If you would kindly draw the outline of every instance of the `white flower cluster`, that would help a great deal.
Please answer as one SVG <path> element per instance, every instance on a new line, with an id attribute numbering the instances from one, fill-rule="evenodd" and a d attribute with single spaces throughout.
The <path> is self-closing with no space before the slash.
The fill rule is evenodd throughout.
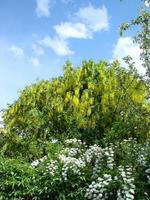
<path id="1" fill-rule="evenodd" d="M 108 198 L 107 189 L 108 186 L 112 180 L 112 179 L 111 175 L 107 174 L 103 174 L 105 175 L 101 178 L 102 177 L 98 177 L 96 181 L 94 181 L 91 183 L 86 191 L 85 198 L 94 200 L 98 200 L 102 199 L 104 200 Z"/>
<path id="2" fill-rule="evenodd" d="M 137 160 L 140 165 L 141 166 L 145 167 L 147 162 L 146 159 L 145 155 L 143 154 L 139 154 Z"/>
<path id="3" fill-rule="evenodd" d="M 68 177 L 69 172 L 73 173 L 81 177 L 83 177 L 80 175 L 83 175 L 82 169 L 88 165 L 86 164 L 90 164 L 93 161 L 98 160 L 96 159 L 100 160 L 100 159 L 103 155 L 103 153 L 102 148 L 96 145 L 92 145 L 94 146 L 90 146 L 87 150 L 83 152 L 83 149 L 81 147 L 69 148 L 67 147 L 64 152 L 68 154 L 67 155 L 61 154 L 60 153 L 59 158 L 62 164 L 63 164 L 62 171 L 62 178 L 63 176 L 64 180 L 67 180 L 67 175 Z M 80 141 L 76 140 L 73 139 L 72 141 L 68 141 L 69 145 L 71 143 L 75 144 L 75 142 L 79 142 Z M 95 175 L 97 172 L 97 167 L 93 168 L 93 174 L 95 170 Z M 76 158 L 74 157 L 78 155 L 78 157 Z M 79 144 L 81 145 L 82 143 Z M 98 162 L 97 163 L 98 165 Z"/>
<path id="4" fill-rule="evenodd" d="M 68 156 L 73 157 L 81 153 L 81 149 L 77 148 L 68 148 L 68 146 L 65 150 L 65 152 L 66 152 Z"/>
<path id="5" fill-rule="evenodd" d="M 101 172 L 102 164 L 104 161 L 103 162 L 104 156 L 105 155 L 103 149 L 97 146 L 93 146 L 92 148 L 91 146 L 91 151 L 93 151 L 93 155 L 91 153 L 90 156 L 91 155 L 90 159 L 87 160 L 92 160 L 92 156 L 96 156 L 95 157 L 95 162 L 93 168 L 92 180 L 93 178 L 94 180 L 98 178 L 100 172 Z M 89 154 L 89 150 L 88 153 Z"/>
<path id="6" fill-rule="evenodd" d="M 94 179 L 94 180 L 98 178 L 100 171 L 101 173 L 102 163 L 102 158 L 104 157 L 100 156 L 96 159 L 95 164 L 93 167 L 93 170 L 92 179 Z"/>
<path id="7" fill-rule="evenodd" d="M 143 171 L 146 175 L 148 180 L 148 184 L 150 184 L 150 164 L 148 160 L 149 158 L 149 153 L 150 146 L 148 142 L 143 145 L 139 145 L 136 141 L 132 139 L 122 141 L 122 142 L 115 145 L 109 144 L 107 147 L 103 148 L 95 144 L 88 147 L 79 140 L 75 139 L 70 139 L 65 141 L 65 147 L 58 155 L 57 159 L 48 161 L 46 156 L 38 160 L 32 161 L 31 165 L 33 168 L 38 166 L 40 163 L 45 162 L 43 166 L 45 165 L 45 174 L 49 174 L 55 176 L 59 171 L 60 180 L 66 181 L 74 175 L 79 179 L 86 180 L 87 174 L 91 177 L 91 183 L 86 190 L 85 199 L 95 200 L 106 199 L 110 199 L 111 195 L 117 197 L 114 199 L 121 200 L 131 200 L 135 199 L 135 183 L 134 176 L 135 174 L 134 167 L 127 165 L 126 166 L 119 164 L 119 167 L 117 168 L 118 163 L 116 163 L 116 159 L 115 154 L 118 149 L 118 145 L 122 145 L 123 148 L 126 147 L 132 151 L 127 151 L 127 157 L 132 152 L 131 158 L 135 156 L 135 164 L 144 169 Z M 111 188 L 113 184 L 117 187 L 113 195 Z"/>
<path id="8" fill-rule="evenodd" d="M 83 155 L 82 158 L 83 159 L 88 163 L 92 163 L 90 162 L 94 159 L 92 158 L 100 158 L 104 153 L 102 148 L 95 144 L 96 145 L 90 146 L 89 147 Z"/>
<path id="9" fill-rule="evenodd" d="M 52 140 L 51 138 L 51 143 L 54 143 L 52 144 L 58 143 L 58 139 L 53 138 Z"/>
<path id="10" fill-rule="evenodd" d="M 39 164 L 39 160 L 36 160 L 32 162 L 31 165 L 33 168 L 37 167 Z"/>
<path id="11" fill-rule="evenodd" d="M 114 152 L 113 147 L 111 144 L 110 146 L 105 148 L 104 151 L 104 153 L 107 158 L 106 161 L 107 159 L 107 167 L 111 169 L 113 169 L 114 165 Z"/>
<path id="12" fill-rule="evenodd" d="M 80 177 L 82 175 L 81 170 L 82 169 L 86 166 L 85 162 L 80 158 L 79 159 L 71 157 L 68 157 L 64 155 L 59 155 L 59 158 L 63 165 L 62 170 L 62 176 L 65 181 L 68 179 L 68 173 L 71 172 L 74 174 L 78 175 Z"/>
<path id="13" fill-rule="evenodd" d="M 67 144 L 70 144 L 80 146 L 81 145 L 85 145 L 86 143 L 81 141 L 81 140 L 74 138 L 73 139 L 69 139 L 65 140 L 66 145 Z"/>
<path id="14" fill-rule="evenodd" d="M 46 172 L 48 172 L 53 176 L 55 175 L 58 169 L 58 162 L 54 160 L 55 161 L 51 161 L 51 163 L 48 162 L 46 166 L 46 170 L 45 168 Z M 46 174 L 48 173 L 44 173 Z"/>
<path id="15" fill-rule="evenodd" d="M 45 156 L 40 159 L 36 160 L 31 163 L 31 165 L 33 168 L 37 167 L 40 163 L 44 162 L 47 158 L 47 156 Z"/>
<path id="16" fill-rule="evenodd" d="M 134 178 L 132 174 L 133 174 L 132 169 L 130 166 L 122 167 L 124 166 L 119 166 L 119 169 L 118 167 L 120 174 L 120 180 L 121 184 L 120 184 L 122 188 L 117 191 L 117 200 L 133 200 L 134 198 L 135 191 Z"/>
<path id="17" fill-rule="evenodd" d="M 148 148 L 149 150 L 150 146 L 149 142 L 145 143 L 144 146 L 142 144 L 138 149 L 137 156 L 137 160 L 140 166 L 145 167 L 147 166 L 147 160 L 149 157 Z"/>

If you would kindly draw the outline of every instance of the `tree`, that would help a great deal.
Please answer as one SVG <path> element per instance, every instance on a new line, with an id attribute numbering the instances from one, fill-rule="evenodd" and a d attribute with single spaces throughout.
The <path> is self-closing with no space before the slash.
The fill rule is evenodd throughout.
<path id="1" fill-rule="evenodd" d="M 123 138 L 127 138 L 133 136 L 142 137 L 146 137 L 148 132 L 148 117 L 145 118 L 144 114 L 147 110 L 149 106 L 149 102 L 147 100 L 148 91 L 145 82 L 139 79 L 138 75 L 134 69 L 129 69 L 128 71 L 120 66 L 119 62 L 114 61 L 111 65 L 104 61 L 96 63 L 91 60 L 89 61 L 83 61 L 81 68 L 74 68 L 70 61 L 65 64 L 63 76 L 47 81 L 41 81 L 25 88 L 21 93 L 19 99 L 12 104 L 4 111 L 3 116 L 5 126 L 8 132 L 14 133 L 22 137 L 33 137 L 43 139 L 47 139 L 54 134 L 59 136 L 63 134 L 67 135 L 71 134 L 72 137 L 77 136 L 90 142 L 98 139 L 99 140 L 115 131 L 116 137 Z"/>
<path id="2" fill-rule="evenodd" d="M 140 30 L 134 38 L 134 42 L 136 42 L 139 46 L 142 52 L 141 55 L 141 59 L 143 62 L 143 66 L 144 66 L 146 70 L 146 74 L 148 79 L 148 83 L 150 80 L 150 14 L 148 8 L 150 6 L 150 2 L 149 0 L 145 0 L 145 6 L 146 4 L 147 8 L 141 9 L 141 10 L 139 14 L 135 19 L 131 20 L 131 22 L 127 23 L 123 23 L 120 28 L 120 35 L 122 35 L 125 30 L 127 30 L 132 27 L 136 25 L 140 26 Z"/>

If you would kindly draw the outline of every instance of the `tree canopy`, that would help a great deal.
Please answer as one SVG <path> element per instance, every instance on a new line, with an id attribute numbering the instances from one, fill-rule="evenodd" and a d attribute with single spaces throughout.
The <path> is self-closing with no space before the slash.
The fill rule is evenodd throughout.
<path id="1" fill-rule="evenodd" d="M 113 138 L 117 137 L 122 138 L 135 137 L 147 137 L 148 133 L 149 120 L 146 114 L 150 106 L 147 100 L 148 92 L 146 83 L 139 78 L 138 75 L 134 69 L 123 69 L 117 60 L 110 64 L 105 61 L 95 62 L 91 60 L 89 61 L 84 61 L 80 68 L 74 68 L 70 62 L 67 62 L 64 67 L 64 73 L 63 75 L 53 79 L 44 81 L 43 80 L 25 88 L 20 94 L 20 97 L 4 111 L 3 117 L 5 126 L 7 130 L 23 137 L 30 136 L 42 139 L 47 139 L 53 135 L 70 134 L 89 141 L 103 138 L 104 136 L 111 137 L 111 134 L 114 134 Z"/>

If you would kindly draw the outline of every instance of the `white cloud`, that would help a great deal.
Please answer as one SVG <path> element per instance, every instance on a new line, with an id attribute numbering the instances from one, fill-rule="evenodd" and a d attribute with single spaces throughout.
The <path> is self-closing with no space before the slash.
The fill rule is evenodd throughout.
<path id="1" fill-rule="evenodd" d="M 49 12 L 50 8 L 50 0 L 36 0 L 36 4 L 37 4 L 36 10 L 38 17 L 42 17 L 43 16 L 48 17 L 50 14 L 50 10 Z"/>
<path id="2" fill-rule="evenodd" d="M 82 39 L 88 39 L 93 37 L 93 33 L 99 31 L 108 29 L 109 26 L 108 19 L 107 9 L 103 6 L 98 8 L 96 8 L 91 5 L 79 9 L 79 11 L 72 15 L 75 16 L 75 22 L 70 21 L 59 24 L 54 26 L 56 33 L 60 38 L 67 39 L 71 38 Z"/>
<path id="3" fill-rule="evenodd" d="M 40 64 L 39 60 L 37 59 L 39 58 L 34 57 L 32 58 L 30 58 L 30 60 L 31 64 L 35 67 L 38 67 Z"/>
<path id="4" fill-rule="evenodd" d="M 13 45 L 8 49 L 14 56 L 19 57 L 24 57 L 24 50 L 21 48 L 15 45 Z"/>
<path id="5" fill-rule="evenodd" d="M 86 26 L 84 25 L 86 24 L 80 23 L 75 23 L 67 22 L 63 22 L 65 23 L 61 23 L 60 25 L 55 25 L 54 28 L 56 32 L 59 36 L 60 37 L 65 39 L 70 38 L 88 38 L 90 37 L 90 33 L 89 35 L 88 30 Z"/>
<path id="6" fill-rule="evenodd" d="M 135 62 L 135 65 L 138 71 L 143 74 L 144 72 L 145 74 L 145 70 L 143 66 L 142 65 L 142 61 L 140 59 L 140 55 L 141 51 L 138 45 L 134 43 L 133 42 L 131 37 L 121 37 L 117 42 L 117 43 L 113 51 L 113 59 L 118 59 L 124 67 L 125 63 L 124 62 L 122 59 L 123 57 L 128 56 L 128 55 L 132 57 L 134 62 Z"/>
<path id="7" fill-rule="evenodd" d="M 48 47 L 52 49 L 57 55 L 62 56 L 66 56 L 74 54 L 72 53 L 74 52 L 70 50 L 68 45 L 67 41 L 64 40 L 56 37 L 57 38 L 52 38 L 48 36 L 46 37 L 42 40 L 41 39 L 40 44 L 46 47 Z"/>
<path id="8" fill-rule="evenodd" d="M 88 6 L 83 8 L 78 9 L 80 10 L 75 14 L 79 20 L 87 25 L 92 32 L 95 32 L 103 30 L 107 30 L 109 26 L 108 19 L 108 15 L 107 10 L 105 6 L 99 7 L 96 8 L 91 5 Z"/>
<path id="9" fill-rule="evenodd" d="M 73 17 L 72 20 L 63 22 L 54 26 L 55 33 L 55 37 L 46 37 L 39 43 L 46 47 L 50 47 L 57 55 L 62 56 L 72 55 L 74 52 L 69 48 L 68 43 L 68 39 L 72 38 L 81 39 L 89 39 L 93 38 L 94 31 L 95 32 L 96 32 L 108 29 L 109 24 L 108 21 L 108 17 L 107 10 L 104 6 L 96 8 L 91 5 L 79 9 L 78 12 L 72 14 Z"/>
<path id="10" fill-rule="evenodd" d="M 145 0 L 145 5 L 146 7 L 150 7 L 150 0 Z"/>
<path id="11" fill-rule="evenodd" d="M 36 44 L 32 44 L 32 48 L 35 54 L 39 56 L 42 55 L 44 55 L 44 51 L 43 48 L 40 47 Z"/>

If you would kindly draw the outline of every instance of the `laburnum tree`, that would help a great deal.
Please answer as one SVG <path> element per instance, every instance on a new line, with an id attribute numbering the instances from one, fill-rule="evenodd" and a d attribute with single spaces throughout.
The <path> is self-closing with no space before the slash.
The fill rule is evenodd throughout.
<path id="1" fill-rule="evenodd" d="M 80 68 L 74 68 L 70 62 L 66 62 L 63 75 L 46 81 L 40 81 L 32 85 L 27 87 L 20 93 L 20 97 L 4 111 L 3 116 L 4 123 L 8 133 L 17 135 L 23 137 L 33 137 L 45 140 L 54 135 L 60 137 L 66 136 L 69 137 L 78 137 L 89 142 L 100 140 L 105 137 L 111 139 L 119 139 L 132 137 L 143 138 L 148 137 L 149 131 L 149 118 L 145 114 L 150 108 L 150 104 L 147 99 L 148 91 L 146 83 L 141 79 L 133 68 L 127 70 L 121 67 L 118 61 L 115 61 L 110 64 L 105 61 L 95 62 L 91 60 L 89 61 L 84 61 Z"/>

